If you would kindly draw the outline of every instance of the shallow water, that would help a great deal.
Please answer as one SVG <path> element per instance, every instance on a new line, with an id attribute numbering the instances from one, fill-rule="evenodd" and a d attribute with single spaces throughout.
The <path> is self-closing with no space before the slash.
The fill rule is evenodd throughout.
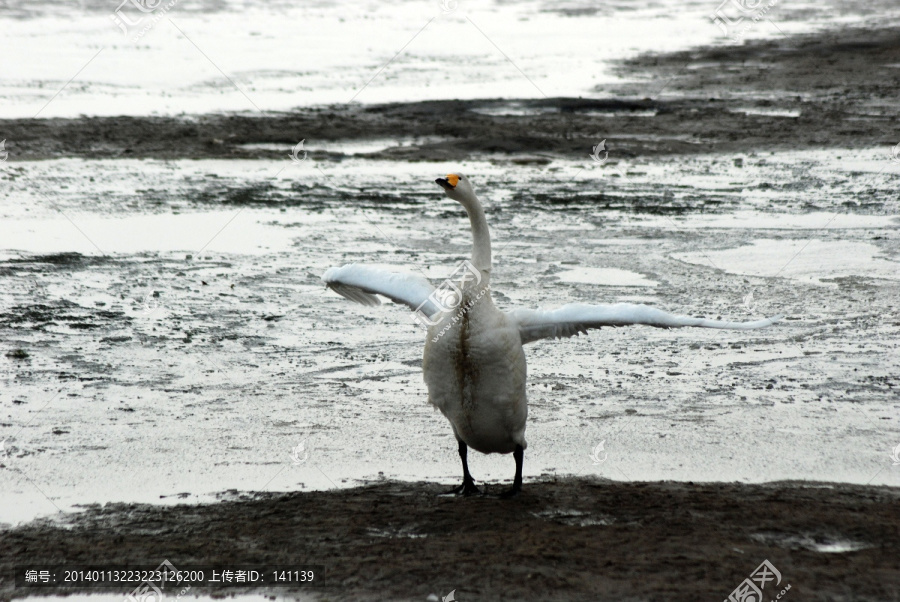
<path id="1" fill-rule="evenodd" d="M 221 111 L 284 111 L 293 107 L 332 103 L 408 101 L 430 99 L 604 95 L 604 89 L 620 81 L 612 62 L 647 51 L 666 52 L 702 45 L 781 36 L 841 23 L 887 24 L 900 18 L 900 8 L 893 5 L 828 2 L 784 3 L 766 14 L 771 22 L 757 22 L 737 41 L 730 41 L 709 17 L 721 3 L 709 0 L 599 3 L 584 1 L 478 2 L 436 1 L 308 3 L 237 0 L 171 0 L 145 3 L 158 9 L 141 13 L 129 1 L 119 10 L 119 21 L 134 24 L 120 29 L 113 19 L 117 4 L 96 0 L 79 2 L 12 0 L 5 3 L 0 25 L 5 63 L 0 80 L 0 117 L 72 117 L 82 115 L 198 114 Z"/>
<path id="2" fill-rule="evenodd" d="M 470 247 L 467 219 L 431 183 L 450 164 L 390 162 L 351 157 L 339 162 L 71 160 L 8 163 L 0 212 L 0 328 L 7 348 L 27 355 L 1 357 L 3 371 L 2 521 L 14 522 L 86 504 L 112 501 L 199 502 L 221 499 L 223 491 L 325 489 L 383 477 L 454 482 L 460 469 L 447 421 L 428 406 L 420 365 L 424 334 L 402 307 L 359 307 L 324 289 L 319 276 L 330 266 L 360 261 L 423 273 L 436 281 L 451 273 Z M 898 324 L 890 318 L 898 292 L 897 180 L 900 167 L 873 151 L 775 153 L 760 157 L 694 156 L 603 166 L 559 160 L 542 167 L 513 165 L 489 158 L 464 164 L 485 200 L 495 242 L 494 299 L 500 308 L 554 306 L 569 302 L 646 302 L 677 313 L 739 320 L 785 313 L 779 326 L 758 332 L 663 331 L 644 328 L 609 329 L 574 339 L 529 345 L 530 409 L 525 474 L 594 474 L 614 479 L 737 480 L 807 479 L 899 485 L 900 472 L 889 457 L 900 436 L 897 420 Z M 513 466 L 510 457 L 470 457 L 476 479 L 509 480 Z M 392 183 L 388 191 L 367 195 L 387 173 Z M 672 183 L 671 173 L 692 176 Z"/>

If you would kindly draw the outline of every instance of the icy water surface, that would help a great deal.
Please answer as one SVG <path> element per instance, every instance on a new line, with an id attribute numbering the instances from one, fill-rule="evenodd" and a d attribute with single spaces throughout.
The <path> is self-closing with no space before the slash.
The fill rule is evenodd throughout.
<path id="1" fill-rule="evenodd" d="M 552 306 L 570 302 L 645 302 L 674 312 L 738 320 L 785 314 L 785 322 L 767 330 L 744 332 L 625 328 L 528 346 L 530 416 L 525 478 L 544 473 L 594 475 L 626 480 L 756 481 L 806 479 L 899 485 L 889 454 L 900 440 L 896 303 L 898 295 L 898 168 L 877 151 L 821 151 L 742 156 L 704 155 L 605 165 L 557 160 L 542 166 L 514 165 L 489 158 L 460 165 L 347 158 L 341 162 L 66 160 L 5 164 L 7 194 L 0 205 L 0 330 L 4 343 L 2 440 L 3 521 L 12 522 L 90 502 L 141 500 L 166 503 L 221 499 L 230 490 L 287 490 L 340 487 L 383 477 L 454 482 L 460 469 L 449 424 L 427 404 L 420 364 L 424 334 L 402 306 L 361 307 L 325 290 L 319 278 L 327 267 L 360 261 L 420 273 L 440 282 L 470 250 L 468 223 L 459 207 L 445 199 L 432 180 L 452 168 L 471 174 L 486 206 L 495 246 L 494 299 L 499 308 Z M 512 458 L 476 454 L 469 459 L 476 479 L 511 479 Z"/>
<path id="2" fill-rule="evenodd" d="M 604 95 L 605 88 L 622 80 L 613 71 L 613 62 L 645 52 L 668 52 L 695 46 L 782 36 L 843 23 L 889 24 L 900 19 L 900 8 L 885 3 L 784 2 L 768 13 L 769 20 L 754 24 L 738 41 L 730 41 L 709 17 L 721 3 L 710 0 L 640 2 L 547 1 L 503 2 L 440 1 L 266 2 L 259 0 L 156 0 L 142 3 L 156 10 L 138 11 L 133 3 L 9 0 L 0 14 L 0 35 L 4 41 L 4 68 L 0 78 L 0 118 L 102 115 L 197 114 L 221 111 L 275 111 L 325 103 L 411 101 L 429 99 Z"/>

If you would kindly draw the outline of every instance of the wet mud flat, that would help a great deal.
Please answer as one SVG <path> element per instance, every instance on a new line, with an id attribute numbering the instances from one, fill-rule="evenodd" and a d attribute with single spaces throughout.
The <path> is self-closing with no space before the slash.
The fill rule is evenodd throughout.
<path id="1" fill-rule="evenodd" d="M 301 108 L 289 113 L 187 115 L 171 117 L 86 117 L 78 119 L 28 119 L 0 121 L 12 160 L 66 157 L 99 158 L 283 158 L 285 150 L 304 138 L 320 159 L 343 160 L 345 153 L 329 148 L 336 141 L 379 139 L 411 140 L 371 152 L 381 159 L 461 161 L 491 154 L 526 163 L 549 162 L 553 156 L 578 157 L 602 138 L 619 157 L 840 147 L 861 148 L 895 144 L 897 117 L 895 98 L 900 82 L 900 27 L 878 29 L 851 28 L 658 55 L 646 55 L 624 62 L 618 70 L 629 83 L 597 91 L 601 98 L 553 98 L 510 100 L 450 100 L 374 105 L 355 104 Z"/>
<path id="2" fill-rule="evenodd" d="M 175 565 L 214 566 L 230 563 L 279 565 L 312 564 L 321 566 L 321 587 L 303 589 L 323 600 L 424 600 L 431 594 L 442 596 L 455 589 L 457 600 L 723 600 L 766 559 L 782 574 L 777 590 L 771 582 L 763 590 L 773 597 L 789 584 L 786 600 L 894 600 L 900 592 L 900 494 L 897 488 L 791 482 L 751 485 L 732 483 L 618 483 L 600 479 L 544 478 L 526 484 L 523 494 L 514 499 L 441 497 L 442 485 L 385 481 L 343 491 L 240 495 L 214 504 L 167 507 L 127 504 L 92 505 L 82 513 L 38 521 L 1 533 L 0 570 L 4 575 L 30 559 L 55 565 L 154 564 L 167 559 Z M 2 597 L 26 595 L 6 579 L 0 587 Z M 495 494 L 502 485 L 488 485 Z M 280 589 L 271 595 L 293 593 Z"/>

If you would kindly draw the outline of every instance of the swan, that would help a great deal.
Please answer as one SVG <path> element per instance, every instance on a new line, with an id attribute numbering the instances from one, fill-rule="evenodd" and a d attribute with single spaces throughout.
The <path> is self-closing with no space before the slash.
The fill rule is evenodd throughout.
<path id="1" fill-rule="evenodd" d="M 512 486 L 499 497 L 513 497 L 521 491 L 527 413 L 525 344 L 548 338 L 571 337 L 595 328 L 642 324 L 662 328 L 697 327 L 746 330 L 767 327 L 780 320 L 782 316 L 751 322 L 728 322 L 675 315 L 641 304 L 622 303 L 601 305 L 569 304 L 551 311 L 520 309 L 504 312 L 495 307 L 490 297 L 491 242 L 485 213 L 468 178 L 457 172 L 435 180 L 449 198 L 461 204 L 469 216 L 473 242 L 471 258 L 459 269 L 459 281 L 448 280 L 437 289 L 424 277 L 354 264 L 328 269 L 322 277 L 327 287 L 352 301 L 371 306 L 380 305 L 379 295 L 408 306 L 428 327 L 423 359 L 423 373 L 430 401 L 449 421 L 456 439 L 463 470 L 462 484 L 446 493 L 462 495 L 482 494 L 468 469 L 467 452 L 470 447 L 482 453 L 514 454 L 516 468 Z"/>

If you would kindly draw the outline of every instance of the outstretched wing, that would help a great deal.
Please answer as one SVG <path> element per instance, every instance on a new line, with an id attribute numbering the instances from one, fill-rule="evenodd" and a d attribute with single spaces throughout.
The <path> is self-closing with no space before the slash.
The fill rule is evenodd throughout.
<path id="1" fill-rule="evenodd" d="M 432 315 L 441 309 L 429 297 L 435 289 L 428 280 L 421 276 L 388 271 L 382 269 L 355 264 L 350 264 L 337 268 L 331 268 L 326 271 L 322 278 L 326 285 L 337 293 L 348 299 L 365 305 L 374 306 L 382 304 L 376 295 L 382 295 L 397 303 L 405 304 L 414 311 L 420 310 L 427 315 Z"/>
<path id="2" fill-rule="evenodd" d="M 696 327 L 747 330 L 768 327 L 784 317 L 778 316 L 763 320 L 748 322 L 731 322 L 712 320 L 672 314 L 641 304 L 620 303 L 607 305 L 570 304 L 551 311 L 520 309 L 511 311 L 507 314 L 518 326 L 523 344 L 546 338 L 557 338 L 570 337 L 594 328 L 609 326 L 615 327 L 639 324 L 662 328 Z"/>

